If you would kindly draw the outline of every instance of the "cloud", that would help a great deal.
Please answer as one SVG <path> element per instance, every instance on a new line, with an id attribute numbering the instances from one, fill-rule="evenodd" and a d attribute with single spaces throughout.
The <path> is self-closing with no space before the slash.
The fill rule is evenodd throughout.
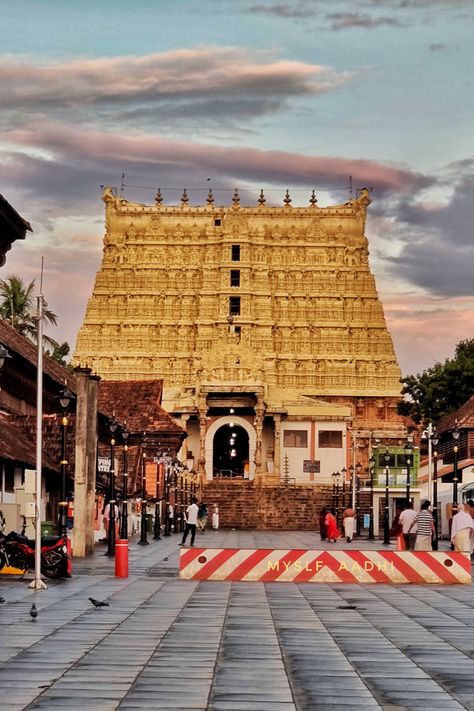
<path id="1" fill-rule="evenodd" d="M 348 83 L 354 77 L 352 72 L 337 72 L 326 66 L 296 61 L 276 59 L 273 53 L 224 47 L 202 47 L 193 49 L 182 49 L 136 56 L 75 60 L 58 63 L 39 64 L 25 58 L 21 61 L 5 56 L 0 64 L 0 88 L 7 126 L 17 125 L 22 116 L 51 116 L 76 122 L 97 123 L 103 121 L 113 126 L 122 121 L 136 121 L 141 115 L 160 126 L 162 121 L 178 123 L 183 114 L 188 122 L 194 111 L 197 122 L 207 117 L 233 120 L 271 114 L 285 108 L 290 99 L 332 91 Z"/>
<path id="2" fill-rule="evenodd" d="M 374 186 L 380 194 L 389 191 L 419 190 L 432 184 L 431 178 L 402 167 L 364 159 L 352 160 L 327 156 L 307 156 L 296 153 L 239 147 L 228 147 L 192 142 L 170 140 L 147 134 L 128 136 L 122 134 L 92 130 L 78 132 L 73 126 L 45 123 L 32 128 L 12 130 L 6 133 L 7 138 L 17 151 L 15 162 L 18 167 L 11 177 L 26 181 L 32 170 L 34 175 L 41 164 L 55 183 L 46 185 L 44 190 L 34 179 L 34 190 L 51 193 L 60 188 L 56 181 L 63 182 L 65 170 L 70 170 L 71 179 L 82 171 L 90 182 L 91 172 L 99 176 L 101 171 L 106 174 L 113 170 L 117 176 L 123 170 L 133 169 L 139 174 L 163 175 L 170 171 L 181 175 L 206 174 L 215 175 L 221 178 L 274 185 L 306 185 L 347 184 L 348 176 L 352 175 L 355 186 Z M 19 150 L 40 149 L 49 155 L 47 160 L 31 156 L 24 156 L 18 161 Z M 104 178 L 96 182 L 106 183 Z"/>
<path id="3" fill-rule="evenodd" d="M 331 30 L 340 30 L 357 28 L 368 29 L 373 29 L 384 25 L 396 27 L 401 27 L 402 23 L 395 17 L 382 16 L 374 17 L 367 14 L 351 13 L 332 13 L 325 16 L 331 23 Z"/>
<path id="4" fill-rule="evenodd" d="M 447 49 L 448 49 L 448 45 L 441 43 L 434 43 L 429 45 L 429 50 L 432 51 L 443 51 Z"/>
<path id="5" fill-rule="evenodd" d="M 401 196 L 385 208 L 387 216 L 391 215 L 393 222 L 393 228 L 400 247 L 399 253 L 388 257 L 388 264 L 392 275 L 435 295 L 451 297 L 474 295 L 474 280 L 472 274 L 472 266 L 474 262 L 474 246 L 472 238 L 472 226 L 474 222 L 474 205 L 472 199 L 474 187 L 474 172 L 469 160 L 460 164 L 458 179 L 452 183 L 452 195 L 442 203 L 417 195 L 411 197 Z"/>
<path id="6" fill-rule="evenodd" d="M 284 3 L 266 4 L 260 3 L 253 5 L 248 8 L 250 12 L 270 14 L 283 18 L 300 19 L 311 17 L 317 14 L 316 8 L 308 2 L 295 2 L 291 3 Z"/>

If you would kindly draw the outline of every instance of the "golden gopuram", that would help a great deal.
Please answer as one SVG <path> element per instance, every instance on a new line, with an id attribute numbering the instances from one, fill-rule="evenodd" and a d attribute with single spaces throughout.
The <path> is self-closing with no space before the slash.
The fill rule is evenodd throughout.
<path id="1" fill-rule="evenodd" d="M 288 191 L 281 207 L 267 206 L 263 191 L 254 206 L 242 206 L 237 189 L 229 206 L 216 206 L 211 190 L 204 206 L 191 205 L 185 190 L 179 205 L 165 205 L 159 190 L 152 206 L 131 202 L 107 187 L 103 193 L 106 212 L 103 258 L 77 341 L 74 364 L 90 367 L 105 380 L 163 379 L 163 406 L 189 433 L 180 455 L 207 480 L 217 477 L 242 478 L 272 484 L 289 477 L 302 484 L 331 482 L 332 473 L 357 461 L 366 467 L 373 440 L 396 441 L 403 437 L 403 424 L 396 411 L 401 375 L 369 262 L 365 224 L 370 198 L 367 189 L 342 204 L 320 207 L 313 191 L 307 207 L 294 207 Z"/>

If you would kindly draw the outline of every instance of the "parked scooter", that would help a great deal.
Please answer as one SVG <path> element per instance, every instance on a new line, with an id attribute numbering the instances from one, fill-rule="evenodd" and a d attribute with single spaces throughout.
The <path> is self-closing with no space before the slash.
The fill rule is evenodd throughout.
<path id="1" fill-rule="evenodd" d="M 6 535 L 1 528 L 0 533 L 0 571 L 4 566 L 8 566 L 27 571 L 35 568 L 35 541 L 13 531 Z M 41 538 L 41 572 L 45 577 L 53 579 L 70 577 L 68 570 L 68 557 L 65 537 L 56 535 L 49 535 Z"/>

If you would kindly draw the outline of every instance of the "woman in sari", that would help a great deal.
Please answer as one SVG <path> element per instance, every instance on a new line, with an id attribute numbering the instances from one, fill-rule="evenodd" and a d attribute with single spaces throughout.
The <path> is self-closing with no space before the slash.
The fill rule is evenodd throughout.
<path id="1" fill-rule="evenodd" d="M 336 512 L 334 508 L 333 508 L 327 513 L 325 521 L 327 528 L 327 537 L 328 541 L 336 543 L 341 534 L 337 527 Z"/>

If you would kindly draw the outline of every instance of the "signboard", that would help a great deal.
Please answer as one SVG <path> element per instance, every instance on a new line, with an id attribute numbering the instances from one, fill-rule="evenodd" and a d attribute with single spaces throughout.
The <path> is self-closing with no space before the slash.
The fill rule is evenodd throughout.
<path id="1" fill-rule="evenodd" d="M 318 460 L 304 460 L 303 463 L 303 472 L 306 473 L 320 473 L 320 461 Z"/>
<path id="2" fill-rule="evenodd" d="M 102 456 L 98 456 L 97 461 L 97 469 L 99 473 L 108 473 L 110 472 L 111 464 L 111 458 L 109 457 Z"/>

